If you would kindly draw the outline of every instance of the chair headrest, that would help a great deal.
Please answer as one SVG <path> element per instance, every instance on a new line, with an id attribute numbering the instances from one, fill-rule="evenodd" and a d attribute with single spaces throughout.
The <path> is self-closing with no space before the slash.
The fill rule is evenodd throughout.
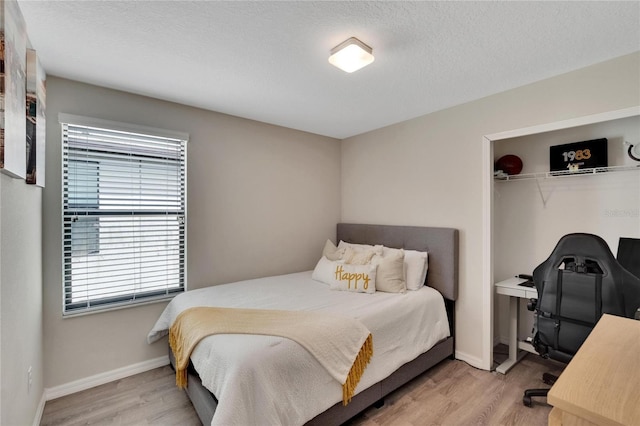
<path id="1" fill-rule="evenodd" d="M 600 237 L 596 235 L 585 233 L 572 233 L 564 236 L 560 239 L 549 257 L 548 261 L 552 259 L 559 260 L 563 257 L 568 256 L 573 256 L 585 258 L 597 259 L 606 264 L 612 262 L 617 263 L 617 262 L 607 243 Z"/>
<path id="2" fill-rule="evenodd" d="M 576 272 L 581 272 L 601 274 L 605 277 L 610 275 L 618 266 L 618 263 L 611 251 L 607 243 L 600 237 L 596 235 L 585 233 L 572 233 L 564 236 L 560 239 L 552 252 L 546 260 L 535 269 L 533 275 L 536 286 L 541 285 L 541 282 L 548 279 L 554 274 L 557 269 L 563 269 L 572 270 Z"/>

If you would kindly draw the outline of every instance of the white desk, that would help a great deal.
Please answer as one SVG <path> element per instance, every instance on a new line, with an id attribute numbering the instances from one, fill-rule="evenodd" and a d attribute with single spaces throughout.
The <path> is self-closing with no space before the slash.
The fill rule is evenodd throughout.
<path id="1" fill-rule="evenodd" d="M 518 341 L 519 318 L 519 298 L 529 299 L 538 297 L 537 291 L 535 287 L 530 287 L 520 286 L 519 284 L 525 282 L 527 279 L 513 278 L 508 279 L 494 284 L 496 293 L 508 296 L 510 296 L 509 313 L 509 358 L 497 367 L 496 371 L 503 374 L 507 373 L 526 353 L 517 351 L 523 349 L 529 352 L 535 353 L 532 346 L 527 343 Z"/>

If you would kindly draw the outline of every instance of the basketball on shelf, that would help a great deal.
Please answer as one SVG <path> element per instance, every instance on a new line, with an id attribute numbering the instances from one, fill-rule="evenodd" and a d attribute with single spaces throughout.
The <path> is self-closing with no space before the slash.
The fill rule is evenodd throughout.
<path id="1" fill-rule="evenodd" d="M 516 175 L 521 172 L 523 167 L 523 163 L 521 159 L 515 155 L 509 154 L 501 157 L 496 161 L 495 166 L 495 170 L 501 170 L 509 175 Z"/>

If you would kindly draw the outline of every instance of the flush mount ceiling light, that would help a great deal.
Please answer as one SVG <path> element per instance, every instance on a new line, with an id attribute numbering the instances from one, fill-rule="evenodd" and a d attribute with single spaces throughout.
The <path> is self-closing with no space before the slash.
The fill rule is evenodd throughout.
<path id="1" fill-rule="evenodd" d="M 331 55 L 328 60 L 333 65 L 348 73 L 351 73 L 373 62 L 375 57 L 372 54 L 372 48 L 368 46 L 356 38 L 352 37 L 331 49 Z"/>

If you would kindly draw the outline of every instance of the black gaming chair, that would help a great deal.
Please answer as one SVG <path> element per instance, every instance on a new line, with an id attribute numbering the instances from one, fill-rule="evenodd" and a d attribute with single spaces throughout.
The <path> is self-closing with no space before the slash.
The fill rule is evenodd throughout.
<path id="1" fill-rule="evenodd" d="M 621 265 L 630 272 L 637 277 L 640 277 L 640 239 L 633 238 L 621 237 L 619 241 L 618 249 L 616 258 Z"/>
<path id="2" fill-rule="evenodd" d="M 543 357 L 568 363 L 587 337 L 603 313 L 632 318 L 640 305 L 640 279 L 629 272 L 618 263 L 604 240 L 596 235 L 577 233 L 563 236 L 547 260 L 534 269 L 533 278 L 538 294 L 538 299 L 531 299 L 528 309 L 536 311 L 534 328 L 533 347 Z M 524 392 L 523 401 L 524 405 L 531 407 L 533 396 L 546 396 L 549 389 L 529 389 Z M 553 384 L 556 378 L 546 373 L 543 379 L 547 384 Z"/>

